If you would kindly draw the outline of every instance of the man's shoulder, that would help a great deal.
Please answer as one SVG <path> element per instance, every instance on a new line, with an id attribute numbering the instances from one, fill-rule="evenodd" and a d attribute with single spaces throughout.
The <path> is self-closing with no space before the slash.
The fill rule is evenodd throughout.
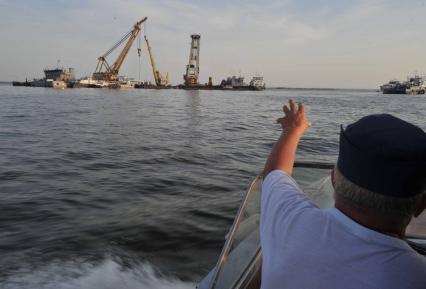
<path id="1" fill-rule="evenodd" d="M 275 170 L 267 175 L 262 187 L 261 206 L 261 230 L 265 235 L 272 234 L 277 235 L 287 235 L 282 232 L 287 232 L 291 226 L 293 229 L 297 229 L 292 225 L 297 224 L 303 227 L 309 226 L 321 219 L 314 216 L 317 211 L 320 212 L 318 208 L 310 199 L 299 187 L 294 179 L 283 171 Z"/>
<path id="2" fill-rule="evenodd" d="M 285 172 L 280 170 L 274 170 L 267 175 L 262 185 L 262 208 L 279 205 L 281 208 L 287 207 L 293 209 L 299 208 L 299 205 L 306 205 L 313 206 L 313 203 L 311 201 L 300 188 L 295 180 L 289 175 Z"/>
<path id="3" fill-rule="evenodd" d="M 265 209 L 271 206 L 279 207 L 293 211 L 304 208 L 318 208 L 312 201 L 302 190 L 294 179 L 284 171 L 280 170 L 273 170 L 266 176 L 262 185 L 262 208 Z"/>
<path id="4" fill-rule="evenodd" d="M 286 190 L 291 190 L 298 193 L 303 193 L 303 192 L 299 187 L 296 181 L 289 175 L 285 172 L 281 170 L 273 170 L 265 177 L 262 186 L 262 190 L 265 191 L 273 189 Z"/>

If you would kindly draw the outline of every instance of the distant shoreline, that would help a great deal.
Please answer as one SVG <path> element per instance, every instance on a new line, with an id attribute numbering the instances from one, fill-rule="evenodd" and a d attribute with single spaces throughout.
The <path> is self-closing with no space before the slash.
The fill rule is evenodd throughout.
<path id="1" fill-rule="evenodd" d="M 267 87 L 266 90 L 311 90 L 330 91 L 337 91 L 341 90 L 350 91 L 375 91 L 379 89 L 369 88 L 325 88 L 305 87 L 307 88 L 301 87 L 282 87 L 278 86 L 276 87 Z M 12 84 L 13 81 L 0 81 L 0 85 Z"/>
<path id="2" fill-rule="evenodd" d="M 300 87 L 268 87 L 267 90 L 311 90 L 331 91 L 338 91 L 342 90 L 349 91 L 375 91 L 379 89 L 369 88 L 324 88 L 306 87 L 308 88 Z"/>

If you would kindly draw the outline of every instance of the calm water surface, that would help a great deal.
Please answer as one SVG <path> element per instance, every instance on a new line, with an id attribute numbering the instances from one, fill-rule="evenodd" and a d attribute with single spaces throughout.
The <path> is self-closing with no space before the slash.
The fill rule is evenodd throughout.
<path id="1" fill-rule="evenodd" d="M 281 106 L 291 98 L 305 102 L 312 126 L 301 142 L 298 154 L 299 160 L 335 161 L 337 152 L 339 124 L 348 124 L 370 113 L 391 113 L 426 129 L 426 97 L 398 95 L 384 96 L 374 91 L 357 90 L 268 90 L 260 92 L 154 90 L 112 90 L 78 89 L 59 90 L 1 85 L 0 93 L 0 288 L 191 288 L 213 265 L 249 182 L 261 171 L 270 148 L 280 132 L 275 120 L 281 116 Z"/>

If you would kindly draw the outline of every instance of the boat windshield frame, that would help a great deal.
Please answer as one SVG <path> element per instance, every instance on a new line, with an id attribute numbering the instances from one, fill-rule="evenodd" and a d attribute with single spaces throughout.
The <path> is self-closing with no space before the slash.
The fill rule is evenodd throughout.
<path id="1" fill-rule="evenodd" d="M 229 255 L 231 249 L 234 242 L 236 238 L 236 233 L 243 218 L 243 214 L 245 211 L 255 191 L 257 184 L 263 180 L 263 176 L 259 175 L 251 182 L 251 184 L 243 202 L 242 203 L 238 211 L 236 218 L 235 218 L 227 237 L 221 253 L 216 265 L 214 274 L 209 288 L 211 289 L 215 288 L 222 268 Z M 255 259 L 260 250 L 260 243 L 256 253 L 254 256 Z M 237 279 L 234 284 L 239 281 Z"/>

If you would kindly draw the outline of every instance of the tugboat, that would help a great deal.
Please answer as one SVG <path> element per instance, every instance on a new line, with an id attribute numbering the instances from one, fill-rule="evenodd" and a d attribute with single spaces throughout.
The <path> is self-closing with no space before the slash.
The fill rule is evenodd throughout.
<path id="1" fill-rule="evenodd" d="M 259 175 L 252 183 L 243 201 L 232 226 L 226 237 L 226 240 L 220 256 L 215 267 L 203 278 L 196 289 L 259 289 L 261 282 L 262 252 L 261 252 L 259 231 L 262 178 Z M 332 207 L 334 203 L 333 194 L 333 187 L 331 181 L 330 174 L 334 165 L 325 163 L 295 163 L 295 167 L 293 171 L 293 176 L 304 191 L 320 208 L 327 208 Z M 426 255 L 426 215 L 423 215 L 418 218 L 412 220 L 406 231 L 406 241 L 412 248 L 422 255 Z"/>

